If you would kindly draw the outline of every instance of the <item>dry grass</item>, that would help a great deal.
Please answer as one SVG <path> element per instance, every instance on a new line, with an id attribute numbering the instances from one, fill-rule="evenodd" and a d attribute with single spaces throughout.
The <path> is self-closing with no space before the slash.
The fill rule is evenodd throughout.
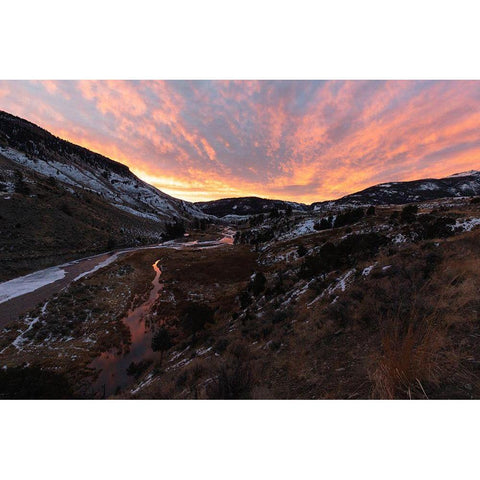
<path id="1" fill-rule="evenodd" d="M 455 368 L 458 363 L 455 354 L 444 350 L 447 342 L 445 334 L 440 327 L 435 327 L 430 319 L 423 319 L 420 327 L 415 327 L 416 320 L 411 319 L 405 332 L 397 326 L 404 323 L 404 319 L 393 319 L 390 329 L 383 328 L 381 338 L 382 354 L 375 359 L 376 366 L 370 376 L 373 386 L 373 397 L 393 399 L 417 396 L 428 398 L 424 388 L 424 384 L 438 386 L 446 372 Z"/>
<path id="2" fill-rule="evenodd" d="M 443 385 L 456 381 L 465 374 L 461 365 L 466 356 L 456 342 L 455 328 L 462 330 L 477 320 L 479 303 L 478 294 L 480 283 L 479 259 L 462 239 L 447 243 L 442 250 L 443 258 L 438 259 L 432 271 L 429 265 L 429 254 L 418 250 L 409 253 L 409 276 L 405 268 L 388 280 L 394 296 L 386 306 L 385 299 L 374 294 L 369 296 L 368 310 L 378 321 L 381 343 L 381 351 L 373 354 L 369 375 L 372 382 L 372 396 L 380 398 L 428 398 L 428 391 L 437 392 Z M 394 301 L 403 297 L 402 302 Z"/>

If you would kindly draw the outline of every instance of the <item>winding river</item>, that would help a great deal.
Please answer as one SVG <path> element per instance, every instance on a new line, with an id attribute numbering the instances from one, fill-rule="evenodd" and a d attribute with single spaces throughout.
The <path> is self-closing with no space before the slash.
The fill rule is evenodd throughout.
<path id="1" fill-rule="evenodd" d="M 16 320 L 22 315 L 36 307 L 39 303 L 43 303 L 57 293 L 66 288 L 72 283 L 114 262 L 126 254 L 131 252 L 150 249 L 167 248 L 179 249 L 191 247 L 198 248 L 215 248 L 223 244 L 233 244 L 233 231 L 225 228 L 222 239 L 213 241 L 193 242 L 173 240 L 156 245 L 128 248 L 96 255 L 76 260 L 60 265 L 37 271 L 33 273 L 4 282 L 0 284 L 0 328 Z"/>
<path id="2" fill-rule="evenodd" d="M 122 320 L 129 329 L 131 336 L 131 344 L 127 353 L 120 353 L 111 351 L 105 352 L 91 363 L 90 367 L 99 370 L 99 374 L 93 386 L 94 391 L 101 394 L 104 397 L 114 394 L 117 390 L 123 388 L 132 382 L 133 377 L 129 376 L 127 373 L 128 366 L 133 362 L 137 363 L 141 361 L 153 361 L 160 356 L 151 349 L 151 343 L 154 330 L 150 321 L 151 308 L 159 296 L 164 284 L 160 282 L 161 271 L 157 260 L 152 266 L 155 272 L 155 277 L 152 282 L 153 287 L 150 292 L 148 299 L 143 303 L 134 309 L 129 311 L 126 317 Z"/>
<path id="3" fill-rule="evenodd" d="M 157 300 L 163 288 L 163 284 L 160 280 L 161 270 L 157 260 L 152 266 L 155 272 L 155 276 L 152 282 L 152 287 L 147 300 L 137 307 L 130 311 L 122 321 L 129 328 L 131 335 L 130 349 L 126 352 L 110 351 L 104 352 L 91 363 L 90 367 L 98 370 L 98 375 L 93 385 L 93 390 L 98 397 L 106 398 L 133 384 L 135 380 L 133 376 L 127 374 L 127 369 L 133 362 L 137 364 L 142 361 L 154 361 L 160 359 L 160 353 L 152 351 L 151 342 L 155 331 L 156 319 L 152 319 L 152 307 Z M 218 240 L 200 242 L 196 241 L 186 242 L 168 242 L 159 248 L 189 249 L 187 248 L 202 249 L 218 248 L 227 245 L 232 245 L 234 232 L 226 230 L 223 237 Z"/>

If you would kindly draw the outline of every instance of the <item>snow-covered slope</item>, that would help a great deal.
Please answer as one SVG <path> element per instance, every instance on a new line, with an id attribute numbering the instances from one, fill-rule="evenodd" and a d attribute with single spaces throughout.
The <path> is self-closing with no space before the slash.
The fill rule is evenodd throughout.
<path id="1" fill-rule="evenodd" d="M 21 165 L 69 186 L 76 187 L 96 193 L 105 199 L 109 204 L 137 216 L 160 222 L 176 220 L 187 220 L 193 217 L 206 217 L 204 213 L 192 204 L 172 197 L 139 179 L 126 166 L 66 141 L 57 138 L 31 123 L 0 111 L 0 154 Z"/>
<path id="2" fill-rule="evenodd" d="M 404 182 L 395 182 L 385 183 L 373 186 L 361 191 L 343 197 L 337 200 L 326 202 L 319 202 L 312 204 L 314 210 L 322 210 L 338 206 L 373 205 L 404 204 L 416 202 L 420 202 L 442 198 L 453 197 L 468 197 L 480 195 L 480 171 L 472 170 L 467 172 L 459 173 L 444 178 L 438 179 L 431 178 Z"/>

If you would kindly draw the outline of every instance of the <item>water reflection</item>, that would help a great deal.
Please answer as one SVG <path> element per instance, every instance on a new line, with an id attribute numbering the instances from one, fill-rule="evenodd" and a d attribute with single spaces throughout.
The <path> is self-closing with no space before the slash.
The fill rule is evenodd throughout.
<path id="1" fill-rule="evenodd" d="M 135 309 L 131 310 L 123 320 L 130 330 L 131 336 L 131 342 L 130 349 L 127 353 L 107 351 L 103 353 L 91 363 L 91 367 L 101 370 L 97 379 L 93 387 L 95 392 L 106 397 L 115 393 L 117 390 L 122 389 L 132 383 L 134 379 L 126 373 L 128 366 L 133 362 L 137 363 L 142 360 L 155 360 L 159 358 L 159 353 L 151 351 L 151 340 L 153 335 L 152 322 L 149 314 L 152 306 L 158 297 L 163 287 L 163 283 L 160 282 L 161 271 L 157 260 L 152 266 L 155 272 L 155 279 L 152 281 L 153 287 L 147 300 Z"/>
<path id="2" fill-rule="evenodd" d="M 123 321 L 129 329 L 131 334 L 131 343 L 129 352 L 108 351 L 103 353 L 89 365 L 100 371 L 97 379 L 93 386 L 94 392 L 101 397 L 107 397 L 134 383 L 134 377 L 127 375 L 127 369 L 131 363 L 150 360 L 155 361 L 160 359 L 160 353 L 151 351 L 151 342 L 154 332 L 155 322 L 152 318 L 151 309 L 163 288 L 163 283 L 160 282 L 161 271 L 158 265 L 159 259 L 152 266 L 155 272 L 155 277 L 152 282 L 153 287 L 147 300 L 142 304 L 133 310 L 129 311 Z M 220 247 L 224 245 L 233 245 L 235 232 L 227 228 L 222 232 L 223 237 L 218 240 L 177 242 L 173 240 L 155 248 L 171 248 L 177 250 L 193 248 L 201 250 Z"/>

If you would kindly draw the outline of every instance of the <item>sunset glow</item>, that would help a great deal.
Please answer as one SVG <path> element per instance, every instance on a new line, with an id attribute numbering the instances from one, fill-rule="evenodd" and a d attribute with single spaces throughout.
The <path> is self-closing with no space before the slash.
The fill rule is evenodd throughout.
<path id="1" fill-rule="evenodd" d="M 40 81 L 0 81 L 0 109 L 27 119 L 61 137 L 126 164 L 136 175 L 165 192 L 180 198 L 193 201 L 252 195 L 310 203 L 339 197 L 378 183 L 444 176 L 462 171 L 480 168 L 480 82 L 471 81 Z"/>

